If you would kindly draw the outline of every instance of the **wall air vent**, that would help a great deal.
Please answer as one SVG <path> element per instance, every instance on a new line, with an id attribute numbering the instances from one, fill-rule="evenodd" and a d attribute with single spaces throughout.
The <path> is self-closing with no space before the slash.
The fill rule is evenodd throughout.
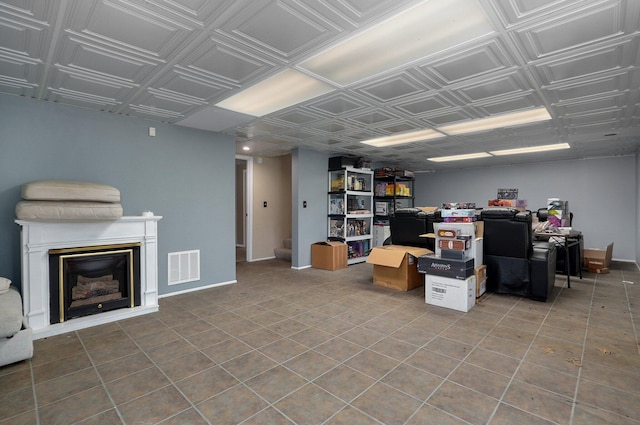
<path id="1" fill-rule="evenodd" d="M 168 254 L 168 284 L 173 285 L 200 280 L 200 250 L 191 250 L 193 251 L 174 252 Z"/>

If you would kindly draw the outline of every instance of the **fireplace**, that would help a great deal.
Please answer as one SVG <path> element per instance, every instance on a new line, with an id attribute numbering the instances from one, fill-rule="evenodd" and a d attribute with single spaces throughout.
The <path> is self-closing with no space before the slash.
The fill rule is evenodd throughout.
<path id="1" fill-rule="evenodd" d="M 102 246 L 55 249 L 49 250 L 50 324 L 60 323 L 76 318 L 122 308 L 132 308 L 140 305 L 140 243 Z"/>
<path id="2" fill-rule="evenodd" d="M 46 222 L 15 220 L 21 229 L 22 261 L 22 286 L 24 315 L 28 325 L 32 328 L 34 340 L 133 317 L 158 311 L 158 306 L 157 225 L 162 216 L 146 215 L 142 216 L 126 216 L 114 221 L 76 222 Z M 73 300 L 73 290 L 63 298 L 63 304 L 60 308 L 60 284 L 50 285 L 51 254 L 57 250 L 60 255 L 71 259 L 71 281 L 77 283 L 77 275 L 84 276 L 79 280 L 86 285 L 76 290 L 76 302 L 83 297 L 79 293 L 95 287 L 94 296 L 89 296 L 86 305 L 81 305 L 84 301 L 71 304 Z M 106 267 L 101 266 L 96 270 L 79 272 L 80 267 L 73 262 L 85 256 L 99 260 L 104 253 L 92 251 L 97 247 L 108 247 L 107 251 L 132 250 L 131 254 L 116 254 L 130 263 L 123 268 L 134 269 L 129 278 L 120 278 L 115 272 L 99 270 Z M 54 272 L 57 283 L 61 271 L 65 266 L 60 267 L 60 257 L 55 262 L 58 271 Z M 118 289 L 114 291 L 113 280 L 118 280 Z M 101 283 L 90 285 L 96 277 Z M 118 299 L 101 299 L 100 296 Z M 68 289 L 62 289 L 64 297 Z M 120 280 L 127 282 L 121 287 Z M 61 310 L 65 314 L 60 318 Z"/>

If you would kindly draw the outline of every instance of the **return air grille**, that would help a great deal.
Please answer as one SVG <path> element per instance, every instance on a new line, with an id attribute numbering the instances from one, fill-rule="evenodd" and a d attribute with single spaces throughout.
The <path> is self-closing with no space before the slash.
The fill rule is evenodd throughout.
<path id="1" fill-rule="evenodd" d="M 188 251 L 169 253 L 168 256 L 168 284 L 171 285 L 200 280 L 200 250 L 194 250 L 192 251 Z"/>

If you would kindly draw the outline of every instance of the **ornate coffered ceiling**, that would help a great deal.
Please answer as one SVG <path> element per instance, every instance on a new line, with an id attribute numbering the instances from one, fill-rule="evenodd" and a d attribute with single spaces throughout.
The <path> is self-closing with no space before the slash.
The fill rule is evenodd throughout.
<path id="1" fill-rule="evenodd" d="M 420 171 L 635 154 L 640 146 L 640 1 L 630 0 L 477 0 L 494 30 L 482 36 L 348 85 L 335 84 L 332 92 L 262 117 L 253 117 L 214 107 L 219 102 L 287 68 L 307 72 L 301 64 L 318 53 L 424 1 L 398 0 L 292 0 L 266 1 L 242 0 L 1 0 L 0 5 L 0 92 L 236 135 L 238 154 L 246 144 L 254 155 L 281 155 L 295 147 L 364 157 L 374 161 Z M 552 117 L 550 121 L 382 148 L 361 144 L 366 139 L 536 107 L 546 107 Z M 549 144 L 569 142 L 570 150 L 443 163 L 430 163 L 426 158 Z"/>

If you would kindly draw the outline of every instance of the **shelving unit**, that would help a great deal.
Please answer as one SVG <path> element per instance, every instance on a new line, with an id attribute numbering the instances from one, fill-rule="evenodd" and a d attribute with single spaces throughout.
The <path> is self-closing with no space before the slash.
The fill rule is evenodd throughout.
<path id="1" fill-rule="evenodd" d="M 351 167 L 347 167 L 336 170 L 329 170 L 328 215 L 328 223 L 327 232 L 329 240 L 337 240 L 346 242 L 348 246 L 348 264 L 352 264 L 365 261 L 371 248 L 373 216 L 372 208 L 373 204 L 373 171 L 366 169 L 359 169 Z"/>
<path id="2" fill-rule="evenodd" d="M 387 176 L 374 176 L 374 217 L 374 232 L 375 236 L 373 242 L 375 246 L 380 246 L 390 234 L 388 216 L 399 208 L 414 207 L 414 177 L 395 175 Z"/>
<path id="3" fill-rule="evenodd" d="M 394 176 L 384 177 L 374 177 L 375 185 L 374 202 L 376 202 L 375 217 L 386 217 L 397 209 L 410 207 L 414 207 L 414 177 Z M 378 203 L 386 203 L 386 208 L 378 208 Z"/>

